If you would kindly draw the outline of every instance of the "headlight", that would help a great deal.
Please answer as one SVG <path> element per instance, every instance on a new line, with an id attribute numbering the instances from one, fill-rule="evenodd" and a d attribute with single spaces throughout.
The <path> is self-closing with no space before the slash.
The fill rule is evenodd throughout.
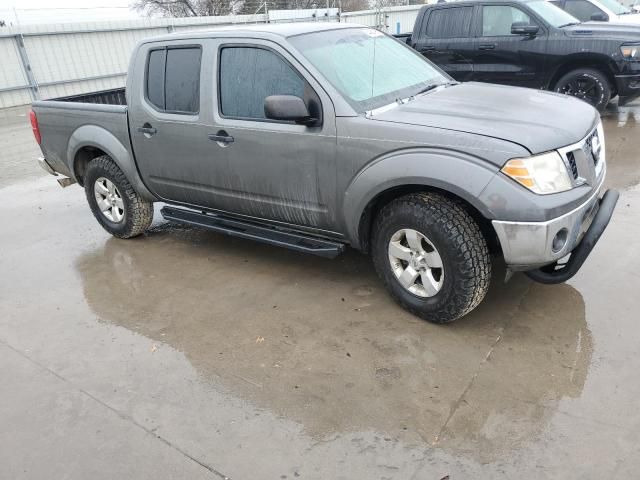
<path id="1" fill-rule="evenodd" d="M 526 158 L 514 159 L 508 161 L 501 170 L 505 174 L 517 182 L 538 194 L 549 194 L 556 193 L 568 190 L 572 188 L 572 184 L 566 167 L 559 153 L 555 151 L 546 153 Z"/>
<path id="2" fill-rule="evenodd" d="M 640 45 L 622 45 L 620 48 L 622 54 L 625 59 L 630 60 L 640 60 Z"/>

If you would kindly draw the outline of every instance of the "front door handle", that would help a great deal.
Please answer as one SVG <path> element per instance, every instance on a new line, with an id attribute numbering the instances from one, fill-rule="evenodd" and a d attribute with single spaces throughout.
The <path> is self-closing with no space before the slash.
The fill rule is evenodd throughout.
<path id="1" fill-rule="evenodd" d="M 137 131 L 144 134 L 149 136 L 153 135 L 157 133 L 157 129 L 153 127 L 148 123 L 145 123 L 143 126 L 138 128 Z"/>
<path id="2" fill-rule="evenodd" d="M 234 142 L 234 137 L 227 134 L 228 133 L 223 130 L 219 130 L 216 134 L 209 134 L 208 137 L 209 139 L 225 146 L 229 144 Z"/>
<path id="3" fill-rule="evenodd" d="M 425 46 L 422 48 L 422 52 L 424 53 L 428 53 L 436 51 L 434 46 Z"/>
<path id="4" fill-rule="evenodd" d="M 478 46 L 479 50 L 494 50 L 496 46 L 495 44 L 482 44 Z"/>

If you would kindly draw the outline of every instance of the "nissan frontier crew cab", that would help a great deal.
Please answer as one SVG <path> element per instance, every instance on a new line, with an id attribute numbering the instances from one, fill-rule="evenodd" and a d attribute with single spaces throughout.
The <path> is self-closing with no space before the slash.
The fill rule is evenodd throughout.
<path id="1" fill-rule="evenodd" d="M 380 31 L 349 24 L 291 24 L 246 26 L 163 36 L 142 41 L 135 49 L 129 69 L 126 89 L 33 103 L 32 126 L 43 153 L 40 164 L 63 184 L 80 183 L 96 220 L 115 237 L 128 238 L 140 235 L 151 225 L 154 202 L 164 202 L 161 212 L 166 219 L 327 257 L 337 256 L 348 245 L 371 255 L 378 274 L 393 298 L 409 311 L 432 322 L 450 322 L 473 310 L 485 297 L 491 278 L 490 252 L 503 257 L 509 272 L 524 271 L 537 282 L 563 283 L 578 271 L 609 222 L 619 194 L 602 188 L 606 171 L 604 135 L 597 110 L 573 97 L 527 89 L 479 83 L 458 83 L 415 51 Z"/>

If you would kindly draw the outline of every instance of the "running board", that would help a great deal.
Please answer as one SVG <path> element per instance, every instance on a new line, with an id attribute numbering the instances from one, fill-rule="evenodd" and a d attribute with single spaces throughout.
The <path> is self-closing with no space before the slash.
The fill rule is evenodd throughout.
<path id="1" fill-rule="evenodd" d="M 231 236 L 250 239 L 272 245 L 279 246 L 306 253 L 309 253 L 328 258 L 334 258 L 345 250 L 344 244 L 310 236 L 288 230 L 282 230 L 267 226 L 259 225 L 220 215 L 202 213 L 195 211 L 164 206 L 161 210 L 162 216 L 167 220 L 201 227 Z"/>

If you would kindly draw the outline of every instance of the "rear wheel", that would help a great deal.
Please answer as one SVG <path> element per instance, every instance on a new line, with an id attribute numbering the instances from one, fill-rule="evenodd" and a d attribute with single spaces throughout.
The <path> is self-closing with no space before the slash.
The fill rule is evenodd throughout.
<path id="1" fill-rule="evenodd" d="M 488 290 L 491 274 L 491 266 L 487 244 L 477 224 L 461 205 L 441 195 L 433 193 L 418 193 L 402 197 L 390 203 L 381 210 L 375 219 L 372 243 L 372 255 L 376 270 L 393 298 L 407 310 L 422 318 L 435 323 L 447 323 L 467 314 L 481 302 Z"/>
<path id="2" fill-rule="evenodd" d="M 120 169 L 109 156 L 104 155 L 94 159 L 88 164 L 84 180 L 85 193 L 91 209 L 96 219 L 106 231 L 119 238 L 130 238 L 142 234 L 149 226 L 153 219 L 153 204 L 142 199 L 134 189 Z"/>
<path id="3" fill-rule="evenodd" d="M 608 79 L 603 73 L 597 70 L 585 68 L 571 71 L 559 79 L 554 88 L 555 91 L 564 94 L 573 96 L 587 102 L 600 111 L 603 111 L 611 99 L 612 95 L 612 89 Z"/>

